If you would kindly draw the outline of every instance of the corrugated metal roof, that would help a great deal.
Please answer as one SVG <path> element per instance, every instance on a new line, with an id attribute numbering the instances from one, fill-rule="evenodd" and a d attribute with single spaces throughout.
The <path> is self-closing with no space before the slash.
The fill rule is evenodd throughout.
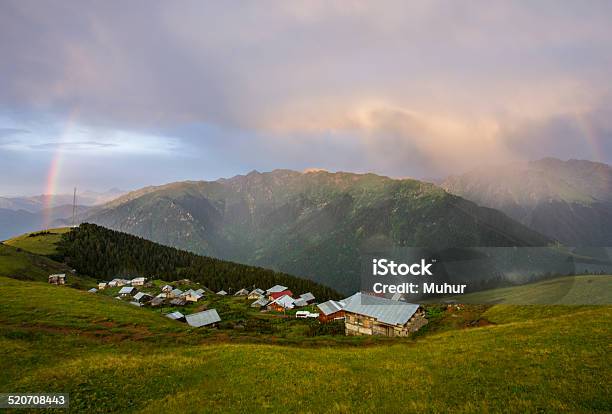
<path id="1" fill-rule="evenodd" d="M 249 294 L 249 295 L 253 294 L 257 294 L 262 295 L 266 292 L 261 289 L 257 288 L 253 289 Z"/>
<path id="2" fill-rule="evenodd" d="M 251 304 L 251 307 L 262 307 L 267 305 L 268 304 L 268 300 L 264 297 L 261 297 L 255 301 Z"/>
<path id="3" fill-rule="evenodd" d="M 307 301 L 311 301 L 315 299 L 315 297 L 311 292 L 307 292 L 307 293 L 302 294 L 301 293 L 300 298 L 305 300 Z"/>
<path id="4" fill-rule="evenodd" d="M 241 289 L 234 294 L 234 296 L 245 296 L 249 294 L 249 293 L 245 288 Z"/>
<path id="5" fill-rule="evenodd" d="M 95 288 L 92 288 L 87 291 L 91 293 L 95 293 L 99 290 Z"/>
<path id="6" fill-rule="evenodd" d="M 160 305 L 164 303 L 164 299 L 160 297 L 155 297 L 150 303 L 151 306 L 156 306 Z"/>
<path id="7" fill-rule="evenodd" d="M 152 296 L 144 292 L 138 292 L 135 296 L 134 294 L 134 299 L 139 301 L 140 300 L 143 298 L 147 297 L 151 297 Z"/>
<path id="8" fill-rule="evenodd" d="M 329 300 L 327 301 L 317 305 L 318 309 L 326 316 L 337 312 L 343 309 L 343 305 L 339 302 L 333 300 Z"/>
<path id="9" fill-rule="evenodd" d="M 216 294 L 219 295 L 227 295 L 227 292 L 223 290 L 218 291 Z"/>
<path id="10" fill-rule="evenodd" d="M 287 287 L 280 285 L 275 285 L 267 290 L 266 293 L 269 294 L 277 292 L 281 292 L 289 289 Z"/>
<path id="11" fill-rule="evenodd" d="M 297 307 L 301 307 L 309 305 L 308 304 L 308 303 L 305 299 L 301 298 L 299 298 L 294 301 L 294 305 Z"/>
<path id="12" fill-rule="evenodd" d="M 203 295 L 205 293 L 204 289 L 197 289 L 195 292 L 201 295 Z"/>
<path id="13" fill-rule="evenodd" d="M 131 294 L 134 290 L 135 292 L 136 288 L 128 286 L 124 287 L 122 287 L 118 293 L 121 294 Z"/>
<path id="14" fill-rule="evenodd" d="M 295 301 L 291 296 L 287 295 L 283 295 L 272 302 L 269 304 L 276 304 L 284 308 L 285 309 L 292 309 L 294 306 Z"/>
<path id="15" fill-rule="evenodd" d="M 192 314 L 186 316 L 187 323 L 191 326 L 196 327 L 206 326 L 212 324 L 222 321 L 215 309 L 208 310 Z"/>
<path id="16" fill-rule="evenodd" d="M 177 288 L 171 291 L 171 294 L 175 296 L 180 296 L 183 292 L 183 291 Z"/>
<path id="17" fill-rule="evenodd" d="M 357 293 L 350 297 L 344 308 L 345 311 L 375 318 L 380 322 L 391 325 L 403 325 L 412 317 L 419 308 L 419 304 L 414 304 L 363 294 Z"/>
<path id="18" fill-rule="evenodd" d="M 176 311 L 165 315 L 166 317 L 171 319 L 176 320 L 184 318 L 184 315 L 180 312 Z"/>

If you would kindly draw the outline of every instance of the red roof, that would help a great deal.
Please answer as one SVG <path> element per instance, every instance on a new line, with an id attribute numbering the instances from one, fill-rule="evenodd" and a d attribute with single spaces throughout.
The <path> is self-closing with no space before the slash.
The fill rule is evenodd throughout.
<path id="1" fill-rule="evenodd" d="M 293 293 L 289 290 L 283 290 L 285 291 L 271 293 L 270 296 L 272 299 L 273 300 L 285 295 L 292 296 L 293 296 Z"/>

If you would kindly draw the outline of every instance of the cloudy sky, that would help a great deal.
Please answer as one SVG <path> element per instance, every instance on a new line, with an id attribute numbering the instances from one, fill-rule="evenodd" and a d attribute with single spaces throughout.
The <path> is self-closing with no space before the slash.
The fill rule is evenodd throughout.
<path id="1" fill-rule="evenodd" d="M 257 170 L 322 168 L 358 172 L 371 171 L 397 177 L 442 177 L 481 165 L 540 158 L 547 156 L 612 162 L 612 1 L 369 1 L 229 1 L 63 1 L 3 0 L 0 4 L 0 176 L 0 195 L 28 194 L 79 187 L 96 190 L 118 187 L 124 189 L 187 179 L 213 179 Z"/>

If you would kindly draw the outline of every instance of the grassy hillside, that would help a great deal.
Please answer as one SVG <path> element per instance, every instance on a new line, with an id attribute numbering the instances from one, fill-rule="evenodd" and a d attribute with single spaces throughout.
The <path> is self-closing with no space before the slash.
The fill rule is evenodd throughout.
<path id="1" fill-rule="evenodd" d="M 57 243 L 61 240 L 62 235 L 70 231 L 71 227 L 65 227 L 61 228 L 56 228 L 43 231 L 28 233 L 22 235 L 11 239 L 4 242 L 4 244 L 19 248 L 28 252 L 36 254 L 49 256 L 57 253 Z"/>
<path id="2" fill-rule="evenodd" d="M 324 347 L 304 347 L 230 342 L 206 330 L 192 330 L 183 325 L 112 299 L 75 290 L 35 283 L 0 279 L 0 295 L 7 300 L 0 302 L 0 345 L 2 349 L 0 390 L 70 392 L 71 412 L 287 412 L 462 412 L 609 412 L 611 408 L 612 360 L 609 343 L 612 307 L 522 307 L 494 306 L 486 312 L 498 317 L 496 325 L 424 335 L 415 340 L 394 340 L 393 344 L 361 346 L 356 341 L 347 346 L 340 341 Z"/>
<path id="3" fill-rule="evenodd" d="M 540 304 L 575 305 L 586 304 L 612 304 L 612 275 L 580 275 L 560 277 L 519 286 L 495 289 L 458 296 L 451 298 L 461 303 L 496 304 L 517 304 L 521 305 Z"/>
<path id="4" fill-rule="evenodd" d="M 47 281 L 50 274 L 57 273 L 66 273 L 70 271 L 70 268 L 63 264 L 54 261 L 48 258 L 30 253 L 8 245 L 0 244 L 0 276 L 9 277 L 22 280 L 41 281 Z"/>

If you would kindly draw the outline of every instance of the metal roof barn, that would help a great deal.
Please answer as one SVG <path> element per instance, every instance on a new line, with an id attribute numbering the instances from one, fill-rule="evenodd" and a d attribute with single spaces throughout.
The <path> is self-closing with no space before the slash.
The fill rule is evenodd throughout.
<path id="1" fill-rule="evenodd" d="M 215 309 L 212 309 L 204 311 L 188 315 L 186 315 L 186 320 L 189 325 L 195 327 L 200 327 L 209 325 L 222 321 Z"/>
<path id="2" fill-rule="evenodd" d="M 380 322 L 391 325 L 402 325 L 407 323 L 413 315 L 417 312 L 419 305 L 368 295 L 358 293 L 346 299 L 350 299 L 344 308 L 344 311 L 368 316 L 376 319 Z"/>

